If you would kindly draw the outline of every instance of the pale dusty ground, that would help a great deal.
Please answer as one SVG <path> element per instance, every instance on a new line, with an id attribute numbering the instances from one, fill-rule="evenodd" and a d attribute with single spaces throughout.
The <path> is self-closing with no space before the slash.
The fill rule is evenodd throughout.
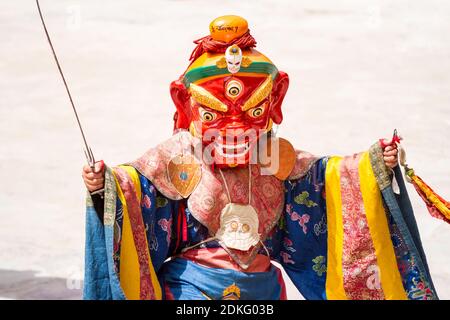
<path id="1" fill-rule="evenodd" d="M 396 127 L 405 138 L 410 163 L 443 197 L 450 198 L 449 160 L 450 150 L 450 3 L 442 1 L 316 1 L 163 1 L 125 0 L 119 1 L 59 1 L 41 0 L 50 31 L 96 157 L 110 164 L 117 164 L 137 157 L 150 147 L 170 136 L 173 110 L 167 86 L 183 72 L 195 38 L 207 35 L 209 21 L 220 15 L 233 13 L 246 17 L 262 51 L 291 76 L 291 87 L 284 104 L 285 120 L 279 131 L 297 147 L 318 154 L 349 154 L 366 149 L 378 138 L 391 135 Z M 2 1 L 0 8 L 0 216 L 0 297 L 11 299 L 81 298 L 80 281 L 82 277 L 84 229 L 84 190 L 79 172 L 84 162 L 80 137 L 60 78 L 41 27 L 34 1 Z M 450 226 L 430 217 L 416 194 L 409 188 L 434 281 L 441 298 L 450 299 Z M 290 298 L 301 297 L 290 287 Z"/>

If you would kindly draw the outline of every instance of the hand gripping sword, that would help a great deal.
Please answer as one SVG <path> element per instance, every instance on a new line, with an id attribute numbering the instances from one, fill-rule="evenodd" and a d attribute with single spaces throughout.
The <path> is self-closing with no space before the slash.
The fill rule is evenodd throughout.
<path id="1" fill-rule="evenodd" d="M 88 144 L 83 130 L 72 98 L 70 91 L 63 73 L 50 37 L 43 17 L 39 2 L 39 0 L 36 0 L 36 2 L 42 24 L 49 44 L 51 49 L 60 74 L 64 83 L 69 99 L 77 121 L 84 143 L 84 151 L 88 164 L 94 172 L 95 164 L 95 159 L 92 151 Z"/>

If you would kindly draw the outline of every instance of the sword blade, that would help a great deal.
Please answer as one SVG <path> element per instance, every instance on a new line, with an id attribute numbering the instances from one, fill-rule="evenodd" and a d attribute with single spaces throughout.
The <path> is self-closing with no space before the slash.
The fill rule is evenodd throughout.
<path id="1" fill-rule="evenodd" d="M 46 26 L 41 9 L 39 2 L 39 0 L 36 0 L 36 3 L 41 21 L 47 38 L 49 44 L 52 51 L 53 55 L 55 61 L 62 79 L 68 95 L 72 108 L 76 118 L 79 129 L 81 133 L 84 144 L 84 150 L 86 158 L 90 167 L 94 170 L 95 159 L 91 149 L 88 144 L 81 123 L 75 106 L 69 88 L 58 59 L 53 45 Z"/>

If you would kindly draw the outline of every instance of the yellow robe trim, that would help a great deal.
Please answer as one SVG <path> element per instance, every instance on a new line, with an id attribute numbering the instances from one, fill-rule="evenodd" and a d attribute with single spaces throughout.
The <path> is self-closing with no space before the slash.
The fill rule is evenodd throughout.
<path id="1" fill-rule="evenodd" d="M 389 231 L 388 223 L 382 200 L 382 196 L 377 184 L 372 168 L 368 152 L 365 152 L 361 157 L 359 165 L 360 186 L 364 205 L 364 209 L 368 223 L 370 234 L 372 239 L 379 268 L 379 273 L 381 284 L 385 298 L 389 300 L 406 300 L 407 298 L 398 268 L 395 254 Z"/>
<path id="2" fill-rule="evenodd" d="M 326 295 L 328 300 L 348 300 L 344 289 L 343 280 L 342 260 L 343 244 L 342 200 L 341 200 L 340 177 L 340 168 L 342 157 L 330 157 L 327 163 L 325 178 L 326 183 L 325 186 L 326 197 L 327 217 L 328 232 L 327 255 L 328 262 L 327 264 Z"/>
<path id="3" fill-rule="evenodd" d="M 382 196 L 377 184 L 372 168 L 368 151 L 362 154 L 359 164 L 359 175 L 361 192 L 370 234 L 374 247 L 379 269 L 379 273 L 382 290 L 386 299 L 391 299 L 402 300 L 407 298 L 398 268 L 395 254 L 390 235 L 388 223 L 382 201 Z M 342 203 L 340 183 L 340 169 L 342 157 L 331 157 L 328 161 L 325 176 L 325 180 L 328 229 L 328 249 L 327 253 L 328 257 L 326 287 L 326 295 L 329 300 L 337 299 L 339 300 L 348 299 L 344 288 L 342 262 L 344 232 L 342 216 Z"/>
<path id="4" fill-rule="evenodd" d="M 116 178 L 117 193 L 123 208 L 123 217 L 120 259 L 120 283 L 126 298 L 132 300 L 140 300 L 140 271 L 136 246 L 135 245 L 127 207 L 126 201 L 117 179 Z M 132 180 L 137 194 L 138 199 L 141 199 L 141 188 L 138 173 L 133 167 L 129 166 L 119 166 L 126 171 Z M 149 254 L 148 258 L 149 264 L 149 269 L 151 273 L 153 287 L 155 291 L 155 296 L 159 301 L 162 297 L 161 287 L 157 279 L 157 277 Z"/>

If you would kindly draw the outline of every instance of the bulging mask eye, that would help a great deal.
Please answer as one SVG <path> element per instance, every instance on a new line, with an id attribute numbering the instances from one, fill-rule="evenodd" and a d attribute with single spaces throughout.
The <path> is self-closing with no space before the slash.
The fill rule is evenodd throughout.
<path id="1" fill-rule="evenodd" d="M 242 93 L 243 89 L 243 86 L 241 82 L 236 80 L 230 80 L 226 85 L 226 95 L 231 98 L 234 99 L 238 98 Z"/>
<path id="2" fill-rule="evenodd" d="M 263 105 L 256 107 L 253 108 L 247 111 L 247 113 L 250 117 L 255 118 L 261 117 L 264 113 L 266 106 L 267 103 L 264 103 Z"/>
<path id="3" fill-rule="evenodd" d="M 198 108 L 200 109 L 198 109 L 200 117 L 203 122 L 209 122 L 213 121 L 217 118 L 217 114 L 214 112 L 206 110 L 201 107 Z"/>

